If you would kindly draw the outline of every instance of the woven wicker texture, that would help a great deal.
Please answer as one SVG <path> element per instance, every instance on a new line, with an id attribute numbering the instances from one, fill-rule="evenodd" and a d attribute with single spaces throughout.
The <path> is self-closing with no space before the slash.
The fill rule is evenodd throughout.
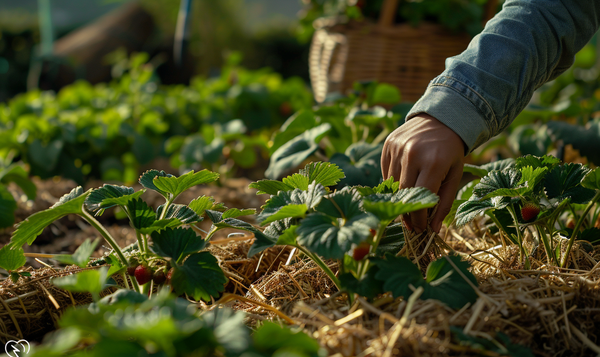
<path id="1" fill-rule="evenodd" d="M 430 81 L 444 70 L 445 59 L 461 53 L 469 45 L 470 37 L 467 33 L 457 34 L 452 33 L 440 25 L 429 23 L 424 23 L 415 28 L 408 24 L 392 24 L 398 0 L 384 0 L 381 16 L 378 23 L 353 21 L 345 24 L 324 24 L 318 25 L 311 44 L 309 59 L 309 69 L 314 95 L 317 102 L 322 102 L 328 93 L 335 92 L 343 93 L 352 87 L 354 82 L 373 80 L 392 84 L 400 88 L 403 101 L 415 101 L 422 95 Z M 491 0 L 487 8 L 494 8 L 497 1 Z M 485 10 L 488 17 L 493 15 L 493 11 Z"/>

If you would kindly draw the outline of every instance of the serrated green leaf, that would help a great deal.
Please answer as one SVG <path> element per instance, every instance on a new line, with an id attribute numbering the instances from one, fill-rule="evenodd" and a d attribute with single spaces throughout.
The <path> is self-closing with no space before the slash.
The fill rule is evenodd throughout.
<path id="1" fill-rule="evenodd" d="M 304 218 L 308 209 L 306 204 L 290 204 L 280 208 L 278 211 L 271 215 L 261 222 L 261 226 L 264 226 L 272 222 L 283 219 L 288 218 Z"/>
<path id="2" fill-rule="evenodd" d="M 15 217 L 14 215 L 17 208 L 17 204 L 12 195 L 5 186 L 0 184 L 0 229 L 9 227 L 13 225 L 15 221 Z"/>
<path id="3" fill-rule="evenodd" d="M 411 284 L 413 288 L 423 287 L 424 291 L 420 299 L 436 299 L 455 309 L 459 309 L 468 303 L 474 303 L 477 298 L 477 294 L 470 284 L 477 286 L 477 279 L 467 270 L 469 264 L 460 260 L 460 257 L 453 256 L 449 257 L 443 257 L 433 262 L 428 266 L 426 280 L 422 278 L 421 273 L 417 266 L 404 257 L 387 256 L 385 260 L 381 259 L 374 260 L 379 269 L 375 277 L 384 282 L 384 291 L 391 291 L 394 297 L 409 297 L 412 293 Z M 471 284 L 466 281 L 462 275 L 468 279 Z M 460 274 L 454 267 L 459 268 Z M 449 260 L 455 265 L 452 265 Z"/>
<path id="4" fill-rule="evenodd" d="M 427 189 L 422 187 L 415 187 L 413 188 L 405 188 L 400 190 L 395 194 L 377 194 L 366 197 L 363 203 L 364 210 L 373 214 L 386 225 L 401 215 L 420 210 L 433 207 L 438 203 L 439 197 Z"/>
<path id="5" fill-rule="evenodd" d="M 307 189 L 310 182 L 308 177 L 303 175 L 299 173 L 297 173 L 290 176 L 288 176 L 282 179 L 283 184 L 289 187 L 292 187 L 289 189 L 296 189 L 305 190 Z"/>
<path id="6" fill-rule="evenodd" d="M 24 250 L 20 247 L 12 249 L 7 245 L 0 249 L 0 267 L 8 271 L 13 271 L 25 265 L 26 261 L 26 257 L 24 255 Z"/>
<path id="7" fill-rule="evenodd" d="M 194 211 L 198 216 L 202 216 L 207 209 L 211 209 L 213 206 L 215 201 L 214 198 L 207 196 L 201 196 L 191 201 L 188 205 L 188 207 Z"/>
<path id="8" fill-rule="evenodd" d="M 297 235 L 296 231 L 298 227 L 297 225 L 291 225 L 281 234 L 277 240 L 276 245 L 281 245 L 296 246 L 297 244 L 297 240 L 296 242 Z"/>
<path id="9" fill-rule="evenodd" d="M 172 204 L 168 206 L 168 207 L 163 219 L 169 219 L 176 218 L 181 222 L 185 224 L 189 224 L 199 222 L 203 220 L 203 218 L 197 215 L 196 212 L 185 205 L 179 204 Z M 164 207 L 164 205 L 160 205 L 157 210 L 156 215 L 157 219 L 162 216 Z"/>
<path id="10" fill-rule="evenodd" d="M 398 222 L 387 226 L 377 248 L 377 255 L 383 255 L 386 253 L 396 254 L 401 250 L 405 243 L 404 230 L 402 223 Z"/>
<path id="11" fill-rule="evenodd" d="M 131 223 L 135 229 L 139 230 L 145 228 L 152 226 L 156 219 L 156 216 L 152 208 L 143 200 L 138 198 L 131 200 L 127 203 L 127 210 L 131 218 Z"/>
<path id="12" fill-rule="evenodd" d="M 341 289 L 354 293 L 367 298 L 372 299 L 378 295 L 384 293 L 383 285 L 382 281 L 375 278 L 379 268 L 377 265 L 372 265 L 364 276 L 360 280 L 350 273 L 340 274 L 339 279 L 341 285 Z"/>
<path id="13" fill-rule="evenodd" d="M 515 159 L 511 158 L 506 159 L 500 160 L 480 165 L 465 164 L 463 168 L 463 172 L 470 173 L 477 176 L 481 178 L 487 175 L 489 172 L 497 170 L 497 171 L 501 171 L 507 168 L 515 166 Z"/>
<path id="14" fill-rule="evenodd" d="M 291 219 L 284 219 L 282 220 L 275 221 L 265 228 L 263 233 L 265 237 L 257 237 L 249 250 L 248 256 L 252 256 L 268 248 L 278 245 L 296 245 L 296 233 L 297 225 L 291 225 Z"/>
<path id="15" fill-rule="evenodd" d="M 150 234 L 154 232 L 163 230 L 167 228 L 173 228 L 178 227 L 185 224 L 176 218 L 170 218 L 168 219 L 155 220 L 150 226 L 143 228 L 139 229 L 140 233 L 145 234 Z"/>
<path id="16" fill-rule="evenodd" d="M 139 183 L 144 187 L 148 189 L 151 189 L 161 194 L 162 196 L 167 197 L 167 192 L 164 191 L 155 186 L 154 179 L 158 177 L 174 177 L 173 175 L 169 174 L 164 171 L 160 171 L 152 169 L 145 172 L 141 175 L 139 179 Z"/>
<path id="17" fill-rule="evenodd" d="M 46 210 L 35 213 L 23 221 L 18 224 L 17 229 L 14 233 L 9 244 L 10 248 L 20 247 L 26 243 L 31 245 L 35 239 L 39 236 L 46 227 L 56 220 L 61 218 L 69 214 L 82 214 L 85 200 L 90 191 L 84 192 L 80 186 L 73 189 L 70 193 L 65 195 L 55 204 Z"/>
<path id="18" fill-rule="evenodd" d="M 596 190 L 600 190 L 600 168 L 596 168 L 587 173 L 586 175 L 581 183 L 582 186 L 589 189 Z"/>
<path id="19" fill-rule="evenodd" d="M 249 185 L 249 188 L 253 188 L 258 190 L 257 195 L 263 194 L 276 195 L 280 191 L 284 191 L 293 190 L 294 188 L 280 181 L 274 180 L 259 180 L 261 181 L 254 182 Z"/>
<path id="20" fill-rule="evenodd" d="M 160 232 L 154 232 L 151 234 L 152 240 L 154 244 L 151 247 L 153 252 L 163 257 L 167 257 L 179 264 L 183 258 L 190 254 L 198 252 L 204 248 L 206 244 L 206 241 L 196 234 L 192 229 L 179 227 L 174 229 L 168 228 Z"/>
<path id="21" fill-rule="evenodd" d="M 325 189 L 322 185 L 313 183 L 304 191 L 300 189 L 295 189 L 291 191 L 280 191 L 277 195 L 272 197 L 263 206 L 261 212 L 256 219 L 264 225 L 264 221 L 281 210 L 284 207 L 290 205 L 296 205 L 297 207 L 287 213 L 299 212 L 298 210 L 299 205 L 304 205 L 306 209 L 301 215 L 302 217 L 307 210 L 312 209 L 319 204 L 326 193 Z M 271 219 L 268 221 L 271 222 L 275 220 Z"/>
<path id="22" fill-rule="evenodd" d="M 180 295 L 185 293 L 196 300 L 210 301 L 211 297 L 218 298 L 220 292 L 224 291 L 224 286 L 228 281 L 218 264 L 217 259 L 208 252 L 201 252 L 190 255 L 184 262 L 183 265 L 176 265 L 172 278 L 172 285 L 176 293 Z"/>
<path id="23" fill-rule="evenodd" d="M 525 155 L 517 158 L 515 164 L 517 169 L 521 169 L 527 166 L 530 166 L 534 168 L 545 167 L 550 170 L 560 163 L 559 159 L 553 156 L 547 155 L 540 157 L 532 155 Z"/>
<path id="24" fill-rule="evenodd" d="M 581 164 L 572 163 L 568 163 L 553 168 L 545 177 L 546 194 L 549 199 L 557 199 L 559 202 L 570 197 L 572 203 L 581 204 L 589 202 L 595 196 L 595 191 L 591 189 L 582 186 L 582 182 L 584 178 L 591 170 Z"/>
<path id="25" fill-rule="evenodd" d="M 98 269 L 85 270 L 74 274 L 62 277 L 54 278 L 50 281 L 58 287 L 73 292 L 88 292 L 98 300 L 99 294 L 102 291 L 113 284 L 107 284 L 108 272 L 108 267 L 102 267 Z"/>
<path id="26" fill-rule="evenodd" d="M 486 199 L 494 197 L 512 197 L 519 196 L 522 192 L 526 192 L 528 189 L 527 184 L 519 185 L 521 178 L 521 173 L 515 168 L 511 167 L 500 171 L 491 171 L 484 177 L 480 181 L 474 188 L 473 193 L 473 199 Z"/>
<path id="27" fill-rule="evenodd" d="M 203 170 L 195 173 L 193 170 L 178 177 L 172 176 L 169 177 L 165 176 L 158 176 L 154 177 L 153 182 L 154 186 L 159 190 L 166 193 L 171 194 L 173 198 L 178 196 L 185 191 L 197 185 L 210 183 L 215 181 L 219 178 L 219 174 L 208 170 Z"/>
<path id="28" fill-rule="evenodd" d="M 474 219 L 479 216 L 485 214 L 487 211 L 495 208 L 495 206 L 490 198 L 482 201 L 476 200 L 470 200 L 463 203 L 457 208 L 456 215 L 456 225 L 459 227 L 463 226 L 469 223 Z"/>
<path id="29" fill-rule="evenodd" d="M 102 209 L 110 208 L 119 205 L 126 206 L 130 200 L 138 199 L 146 190 L 142 190 L 135 192 L 133 188 L 129 187 L 105 184 L 103 187 L 92 190 L 86 199 L 85 204 L 87 209 L 92 212 L 96 212 Z"/>
<path id="30" fill-rule="evenodd" d="M 376 228 L 378 221 L 372 216 L 363 212 L 363 213 L 352 215 L 345 219 L 337 218 L 320 213 L 312 213 L 303 219 L 296 231 L 298 235 L 297 242 L 312 252 L 316 253 L 326 259 L 342 259 L 345 253 L 349 251 L 353 246 L 367 240 L 370 236 L 370 230 Z"/>
<path id="31" fill-rule="evenodd" d="M 339 181 L 345 177 L 344 172 L 336 165 L 332 163 L 328 162 L 311 162 L 298 172 L 300 173 L 298 174 L 308 177 L 308 184 L 313 183 L 319 184 L 325 187 L 332 186 L 336 185 Z"/>
<path id="32" fill-rule="evenodd" d="M 235 218 L 243 216 L 253 215 L 256 213 L 256 209 L 246 209 L 240 210 L 236 208 L 232 208 L 223 212 L 222 219 L 233 218 Z"/>
<path id="33" fill-rule="evenodd" d="M 379 269 L 375 275 L 376 279 L 383 281 L 383 290 L 391 292 L 395 298 L 402 296 L 407 298 L 411 295 L 413 291 L 410 287 L 417 288 L 424 285 L 424 280 L 418 267 L 405 257 L 398 257 L 387 255 L 385 259 L 370 259 Z"/>
<path id="34" fill-rule="evenodd" d="M 62 263 L 69 264 L 73 264 L 78 266 L 82 268 L 86 267 L 90 257 L 94 252 L 96 248 L 100 241 L 100 238 L 98 238 L 93 241 L 86 239 L 76 250 L 72 255 L 57 255 L 53 258 Z"/>
<path id="35" fill-rule="evenodd" d="M 358 185 L 367 186 L 374 186 L 379 184 L 382 180 L 380 161 L 383 144 L 376 145 L 360 142 L 352 144 L 348 147 L 344 154 L 336 153 L 330 158 L 331 162 L 337 164 L 343 171 L 346 177 L 339 182 L 338 186 L 354 186 Z"/>
<path id="36" fill-rule="evenodd" d="M 353 188 L 347 187 L 323 198 L 320 203 L 316 207 L 317 211 L 333 217 L 349 219 L 364 214 L 364 213 L 361 207 L 362 198 L 359 192 Z"/>
<path id="37" fill-rule="evenodd" d="M 265 176 L 270 179 L 276 179 L 282 176 L 286 172 L 298 166 L 319 148 L 318 141 L 327 133 L 332 129 L 330 123 L 325 123 L 308 130 L 283 145 L 272 154 L 270 159 L 269 166 L 265 172 Z"/>

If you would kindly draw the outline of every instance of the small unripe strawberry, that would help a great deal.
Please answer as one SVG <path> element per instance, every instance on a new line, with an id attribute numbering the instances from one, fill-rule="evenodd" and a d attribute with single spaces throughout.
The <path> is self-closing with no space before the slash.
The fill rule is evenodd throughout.
<path id="1" fill-rule="evenodd" d="M 166 280 L 167 279 L 166 275 L 163 270 L 162 270 L 155 272 L 152 279 L 154 283 L 159 285 L 163 284 Z"/>
<path id="2" fill-rule="evenodd" d="M 165 283 L 170 285 L 171 283 L 174 272 L 175 271 L 174 268 L 172 268 L 167 272 L 166 277 L 166 279 Z"/>
<path id="3" fill-rule="evenodd" d="M 370 249 L 370 245 L 368 243 L 364 242 L 355 247 L 352 254 L 353 259 L 357 261 L 363 260 L 365 256 L 369 254 Z"/>
<path id="4" fill-rule="evenodd" d="M 534 220 L 538 215 L 540 211 L 540 206 L 532 202 L 526 202 L 521 209 L 521 215 L 524 221 L 528 222 Z"/>
<path id="5" fill-rule="evenodd" d="M 127 273 L 129 276 L 133 276 L 135 275 L 135 271 L 137 267 L 137 266 L 133 265 L 135 266 L 131 266 L 127 267 Z"/>
<path id="6" fill-rule="evenodd" d="M 134 274 L 137 281 L 139 285 L 143 285 L 147 283 L 152 279 L 153 273 L 151 268 L 147 266 L 143 265 L 139 265 L 135 270 Z"/>
<path id="7" fill-rule="evenodd" d="M 370 231 L 371 236 L 374 237 L 376 236 L 377 232 L 375 229 L 371 228 Z"/>

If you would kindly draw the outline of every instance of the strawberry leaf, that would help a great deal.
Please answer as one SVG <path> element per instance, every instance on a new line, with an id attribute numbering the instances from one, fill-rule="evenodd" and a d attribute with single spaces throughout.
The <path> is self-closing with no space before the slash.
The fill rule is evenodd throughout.
<path id="1" fill-rule="evenodd" d="M 282 182 L 277 180 L 259 180 L 261 181 L 254 182 L 249 185 L 249 188 L 253 188 L 258 190 L 257 195 L 264 194 L 277 195 L 279 191 L 287 191 L 295 188 Z"/>
<path id="2" fill-rule="evenodd" d="M 570 197 L 572 203 L 581 204 L 589 202 L 595 196 L 595 191 L 591 189 L 582 186 L 582 182 L 584 178 L 591 170 L 581 164 L 572 163 L 568 163 L 563 165 L 557 166 L 547 174 L 545 179 L 546 193 L 549 199 L 555 199 L 560 202 Z"/>
<path id="3" fill-rule="evenodd" d="M 332 186 L 336 185 L 339 181 L 345 177 L 344 172 L 336 165 L 332 163 L 328 162 L 314 162 L 307 164 L 304 168 L 299 171 L 299 174 L 308 178 L 307 183 L 313 183 L 319 184 L 325 187 Z M 308 186 L 306 188 L 300 187 L 295 187 L 306 190 Z"/>
<path id="4" fill-rule="evenodd" d="M 470 284 L 477 286 L 476 278 L 468 271 L 469 264 L 460 260 L 460 257 L 453 256 L 449 257 L 443 257 L 431 263 L 427 269 L 426 279 L 424 280 L 418 267 L 405 257 L 394 257 L 389 255 L 384 259 L 374 259 L 375 264 L 379 267 L 379 271 L 375 274 L 376 279 L 384 281 L 383 287 L 385 291 L 391 291 L 394 297 L 409 297 L 415 288 L 422 286 L 425 290 L 420 299 L 436 299 L 455 309 L 461 309 L 465 304 L 476 302 L 477 294 Z M 462 275 L 468 279 L 471 284 L 466 281 Z M 461 272 L 459 273 L 454 266 Z M 449 260 L 455 265 L 452 265 Z"/>
<path id="5" fill-rule="evenodd" d="M 208 170 L 203 170 L 195 173 L 193 170 L 178 177 L 172 176 L 157 176 L 153 178 L 153 184 L 159 191 L 168 193 L 174 198 L 178 196 L 183 192 L 197 185 L 210 183 L 215 181 L 219 178 L 219 174 Z"/>
<path id="6" fill-rule="evenodd" d="M 377 220 L 372 216 L 363 212 L 344 219 L 334 217 L 320 213 L 313 213 L 304 218 L 296 230 L 298 236 L 297 240 L 299 244 L 327 259 L 342 259 L 345 253 L 349 251 L 352 247 L 366 240 L 370 237 L 370 229 L 377 227 Z"/>
<path id="7" fill-rule="evenodd" d="M 179 204 L 172 204 L 168 206 L 164 219 L 168 219 L 175 218 L 185 224 L 195 223 L 203 220 L 203 218 L 197 215 L 196 212 L 185 205 Z M 160 205 L 157 210 L 156 217 L 160 217 L 163 213 L 164 205 Z"/>
<path id="8" fill-rule="evenodd" d="M 206 241 L 196 234 L 192 229 L 179 227 L 174 229 L 168 228 L 160 232 L 153 232 L 151 235 L 153 243 L 151 247 L 153 252 L 163 257 L 167 257 L 178 263 L 189 254 L 196 253 L 203 249 L 206 245 Z"/>
<path id="9" fill-rule="evenodd" d="M 0 267 L 10 272 L 15 270 L 21 267 L 26 264 L 26 258 L 23 251 L 22 247 L 19 247 L 12 249 L 8 246 L 10 245 L 5 245 L 0 251 Z"/>
<path id="10" fill-rule="evenodd" d="M 295 189 L 292 191 L 280 191 L 277 195 L 270 198 L 261 209 L 263 209 L 256 219 L 264 225 L 275 220 L 291 217 L 297 217 L 304 216 L 307 210 L 312 209 L 320 203 L 322 199 L 326 194 L 326 190 L 322 185 L 312 183 L 305 192 L 299 189 Z M 270 217 L 279 212 L 283 207 L 294 204 L 295 208 L 289 208 L 278 215 L 279 218 L 272 218 Z M 302 212 L 302 207 L 304 207 L 304 212 Z"/>
<path id="11" fill-rule="evenodd" d="M 235 218 L 243 216 L 253 215 L 257 212 L 256 211 L 255 209 L 246 209 L 240 210 L 236 208 L 232 208 L 227 210 L 222 214 L 222 219 L 233 218 Z"/>
<path id="12" fill-rule="evenodd" d="M 122 206 L 126 206 L 129 201 L 139 198 L 146 190 L 142 190 L 135 192 L 133 188 L 106 184 L 103 187 L 92 190 L 86 199 L 85 204 L 87 209 L 92 212 L 97 212 L 101 210 L 113 207 L 118 205 Z"/>
<path id="13" fill-rule="evenodd" d="M 373 214 L 386 225 L 401 215 L 423 209 L 434 207 L 439 202 L 439 197 L 427 189 L 422 187 L 415 187 L 413 188 L 407 188 L 399 190 L 396 194 L 377 194 L 366 197 L 363 203 L 364 210 Z"/>
<path id="14" fill-rule="evenodd" d="M 217 298 L 224 289 L 224 285 L 227 283 L 227 279 L 219 266 L 216 258 L 208 252 L 201 252 L 190 255 L 184 262 L 183 265 L 175 265 L 175 269 L 171 280 L 173 288 L 178 295 L 187 294 L 196 300 L 210 301 L 212 297 Z"/>
<path id="15" fill-rule="evenodd" d="M 139 183 L 144 187 L 148 189 L 151 189 L 157 192 L 166 198 L 167 198 L 168 194 L 164 191 L 159 189 L 154 183 L 154 179 L 158 177 L 174 177 L 173 175 L 169 174 L 164 171 L 160 171 L 152 169 L 145 172 L 141 175 L 139 179 Z"/>
<path id="16" fill-rule="evenodd" d="M 308 130 L 284 144 L 271 155 L 269 165 L 264 175 L 270 179 L 276 179 L 284 175 L 285 173 L 301 164 L 305 160 L 316 151 L 319 147 L 318 143 L 323 136 L 331 130 L 331 124 L 325 123 Z"/>
<path id="17" fill-rule="evenodd" d="M 494 204 L 490 198 L 485 200 L 470 200 L 462 203 L 457 209 L 455 217 L 456 221 L 456 225 L 459 227 L 467 224 L 477 217 L 484 214 L 489 210 L 496 208 Z"/>
<path id="18" fill-rule="evenodd" d="M 288 204 L 288 205 L 281 207 L 278 211 L 273 214 L 269 216 L 261 222 L 261 226 L 271 223 L 275 221 L 280 220 L 287 218 L 304 218 L 308 209 L 306 204 Z"/>
<path id="19" fill-rule="evenodd" d="M 496 170 L 501 171 L 507 168 L 511 167 L 515 165 L 515 160 L 512 158 L 505 159 L 496 161 L 480 165 L 465 164 L 463 168 L 463 172 L 470 173 L 481 178 L 485 176 L 492 171 Z"/>
<path id="20" fill-rule="evenodd" d="M 316 206 L 316 210 L 322 213 L 338 218 L 351 218 L 358 215 L 364 214 L 361 205 L 361 200 L 362 198 L 358 192 L 354 188 L 346 187 L 329 195 L 322 199 L 320 203 Z"/>
<path id="21" fill-rule="evenodd" d="M 72 190 L 69 194 L 64 195 L 58 202 L 46 210 L 35 213 L 23 221 L 18 224 L 17 229 L 13 234 L 11 241 L 8 245 L 12 248 L 19 247 L 26 243 L 31 245 L 36 238 L 41 234 L 44 229 L 53 222 L 69 214 L 82 214 L 84 202 L 90 191 L 84 193 L 81 187 L 79 186 Z"/>
<path id="22" fill-rule="evenodd" d="M 199 216 L 203 215 L 205 210 L 212 208 L 213 205 L 215 200 L 211 197 L 207 196 L 201 196 L 191 201 L 188 205 L 188 207 L 198 214 Z"/>
<path id="23" fill-rule="evenodd" d="M 374 187 L 363 186 L 359 186 L 355 187 L 363 196 L 367 196 L 372 195 L 378 193 L 382 194 L 387 193 L 396 193 L 399 189 L 399 181 L 394 181 L 394 177 L 390 177 L 386 180 L 385 180 L 378 185 Z"/>
<path id="24" fill-rule="evenodd" d="M 560 164 L 560 160 L 554 156 L 546 155 L 540 157 L 532 155 L 526 155 L 521 157 L 517 158 L 515 163 L 517 168 L 519 170 L 527 166 L 530 166 L 534 168 L 544 167 L 550 170 L 559 164 Z"/>
<path id="25" fill-rule="evenodd" d="M 427 269 L 425 290 L 421 298 L 424 299 L 434 299 L 442 301 L 450 307 L 458 310 L 468 303 L 474 303 L 477 299 L 477 294 L 472 286 L 477 286 L 477 281 L 473 274 L 468 271 L 469 263 L 461 260 L 459 256 L 446 256 L 430 263 Z M 470 281 L 468 283 L 464 277 Z"/>
<path id="26" fill-rule="evenodd" d="M 380 163 L 381 153 L 383 145 L 373 145 L 361 142 L 350 145 L 347 149 L 344 154 L 340 153 L 335 153 L 330 159 L 331 162 L 337 164 L 347 176 L 339 182 L 338 186 L 353 186 L 357 185 L 372 186 L 378 185 L 382 180 Z"/>
<path id="27" fill-rule="evenodd" d="M 90 257 L 93 253 L 99 243 L 100 239 L 98 238 L 93 241 L 86 239 L 76 250 L 72 255 L 64 255 L 62 254 L 54 256 L 54 260 L 55 259 L 62 263 L 69 264 L 73 264 L 78 266 L 82 268 L 86 267 Z"/>
<path id="28" fill-rule="evenodd" d="M 74 274 L 51 279 L 52 284 L 60 288 L 73 292 L 87 292 L 91 293 L 95 300 L 98 300 L 100 292 L 109 287 L 114 285 L 107 283 L 108 273 L 108 267 L 102 267 L 98 269 L 85 270 Z"/>
<path id="29" fill-rule="evenodd" d="M 583 187 L 594 190 L 600 190 L 600 168 L 596 168 L 592 170 L 587 174 L 586 175 L 581 183 Z"/>
<path id="30" fill-rule="evenodd" d="M 365 275 L 359 280 L 351 273 L 345 273 L 340 275 L 339 280 L 341 284 L 341 289 L 354 293 L 367 298 L 372 299 L 378 295 L 384 293 L 383 284 L 380 280 L 376 279 L 375 276 L 379 270 L 379 266 L 373 265 L 369 269 Z"/>
<path id="31" fill-rule="evenodd" d="M 152 226 L 156 219 L 156 216 L 152 208 L 148 206 L 146 202 L 141 199 L 133 199 L 127 203 L 127 210 L 130 216 L 131 222 L 134 228 L 139 230 L 145 228 Z"/>
<path id="32" fill-rule="evenodd" d="M 0 229 L 9 227 L 13 225 L 15 221 L 14 214 L 17 208 L 17 204 L 12 195 L 5 186 L 0 184 Z"/>

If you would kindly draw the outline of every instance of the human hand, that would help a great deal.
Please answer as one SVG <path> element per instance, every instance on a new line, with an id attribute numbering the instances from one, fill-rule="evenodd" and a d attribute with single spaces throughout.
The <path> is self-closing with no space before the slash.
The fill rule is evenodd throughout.
<path id="1" fill-rule="evenodd" d="M 415 187 L 424 187 L 437 194 L 440 198 L 437 209 L 431 221 L 432 228 L 439 233 L 443 220 L 451 208 L 462 176 L 465 145 L 461 138 L 452 130 L 432 116 L 423 113 L 414 117 L 395 130 L 387 137 L 383 149 L 381 163 L 383 178 L 386 179 L 392 176 L 400 182 L 400 188 Z M 427 210 L 420 210 L 402 218 L 409 229 L 414 229 L 418 232 L 427 229 Z"/>

